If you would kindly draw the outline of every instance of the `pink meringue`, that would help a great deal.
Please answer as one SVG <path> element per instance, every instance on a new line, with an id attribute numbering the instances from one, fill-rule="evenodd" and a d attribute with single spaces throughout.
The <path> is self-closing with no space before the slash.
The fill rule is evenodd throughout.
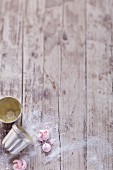
<path id="1" fill-rule="evenodd" d="M 27 165 L 26 161 L 22 159 L 23 160 L 15 160 L 13 161 L 14 165 L 13 166 L 13 170 L 26 170 L 27 166 Z"/>
<path id="2" fill-rule="evenodd" d="M 51 145 L 48 143 L 44 143 L 42 146 L 42 150 L 47 153 L 51 151 Z"/>
<path id="3" fill-rule="evenodd" d="M 48 129 L 44 130 L 40 130 L 38 136 L 38 140 L 41 141 L 45 141 L 49 139 L 50 138 L 50 134 Z"/>

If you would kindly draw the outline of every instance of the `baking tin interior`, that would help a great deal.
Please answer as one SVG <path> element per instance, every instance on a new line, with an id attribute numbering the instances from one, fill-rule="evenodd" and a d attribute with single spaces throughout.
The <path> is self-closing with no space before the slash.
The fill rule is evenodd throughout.
<path id="1" fill-rule="evenodd" d="M 14 98 L 10 97 L 4 97 L 6 98 L 2 98 L 0 101 L 0 120 L 5 123 L 11 123 L 15 121 L 20 117 L 21 113 L 21 106 L 18 100 Z"/>
<path id="2" fill-rule="evenodd" d="M 24 136 L 31 142 L 33 142 L 32 138 L 20 125 L 16 124 L 15 123 L 16 129 L 17 127 L 19 131 L 21 131 Z M 18 133 L 18 132 L 17 131 L 17 133 Z"/>

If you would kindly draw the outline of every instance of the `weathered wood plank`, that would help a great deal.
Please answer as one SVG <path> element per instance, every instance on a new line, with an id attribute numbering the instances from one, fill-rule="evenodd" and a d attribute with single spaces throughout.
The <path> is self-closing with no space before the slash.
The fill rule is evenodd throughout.
<path id="1" fill-rule="evenodd" d="M 30 1 L 32 0 L 27 0 L 23 2 L 24 19 L 23 22 L 23 67 L 24 65 L 23 70 L 24 74 L 23 79 L 23 99 L 24 107 L 23 122 L 22 120 L 23 127 L 27 128 L 27 131 L 32 135 L 33 135 L 33 131 L 32 130 L 35 126 L 38 127 L 41 121 L 42 108 L 43 90 L 43 45 L 43 39 L 44 41 L 42 29 L 44 8 L 44 1 L 42 0 L 38 0 Z M 24 151 L 26 155 L 30 156 L 30 160 L 28 160 L 29 164 L 28 170 L 35 169 L 43 169 L 43 162 L 41 154 L 41 148 L 38 152 L 38 148 L 36 146 L 36 156 L 32 156 L 30 152 L 30 147 Z M 38 129 L 37 127 L 37 131 L 38 133 Z"/>
<path id="2" fill-rule="evenodd" d="M 61 52 L 60 39 L 60 35 L 62 28 L 62 8 L 63 4 L 62 0 L 56 1 L 47 1 L 45 0 L 45 10 L 43 26 L 44 36 L 44 87 L 43 91 L 44 95 L 43 102 L 43 119 L 46 119 L 50 125 L 50 128 L 52 128 L 52 137 L 55 138 L 55 143 L 53 147 L 52 152 L 47 156 L 50 156 L 50 163 L 46 165 L 45 169 L 49 169 L 60 170 L 61 168 L 60 164 L 61 164 L 59 157 L 58 159 L 59 154 L 57 153 L 59 149 L 60 145 L 60 141 L 59 134 L 60 136 L 59 117 L 59 102 L 60 76 Z"/>
<path id="3" fill-rule="evenodd" d="M 27 0 L 23 1 L 19 0 L 0 0 L 0 91 L 1 97 L 8 96 L 16 97 L 22 103 L 23 107 L 22 124 L 33 135 L 33 127 L 37 126 L 37 129 L 46 126 L 46 120 L 53 129 L 54 134 L 52 134 L 56 139 L 52 152 L 48 155 L 42 154 L 41 147 L 29 148 L 24 150 L 21 156 L 22 159 L 25 151 L 25 159 L 29 158 L 28 170 L 46 169 L 65 170 L 81 170 L 85 169 L 92 170 L 113 170 L 113 149 L 112 151 L 113 129 L 113 104 L 112 99 L 113 91 L 113 64 L 112 47 L 113 43 L 112 34 L 112 26 L 113 22 L 112 9 L 113 4 L 112 0 L 88 0 L 87 5 L 85 0 L 37 0 Z M 4 137 L 11 127 L 11 125 L 4 125 L 0 123 L 1 129 L 0 140 Z M 7 162 L 2 166 L 1 170 L 6 169 Z M 45 164 L 46 158 L 51 163 Z"/>
<path id="4" fill-rule="evenodd" d="M 59 105 L 60 115 L 61 137 L 61 146 L 62 150 L 61 159 L 61 168 L 65 170 L 72 169 L 70 170 L 78 169 L 76 170 L 81 169 L 82 170 L 87 168 L 86 165 L 86 146 L 85 148 L 84 144 L 86 141 L 86 93 L 85 88 L 86 90 L 85 79 L 85 1 L 83 0 L 81 1 L 77 0 L 67 1 L 64 1 L 63 10 L 64 11 L 63 18 L 63 27 L 61 39 L 61 49 L 62 53 L 61 64 L 61 78 L 60 97 L 60 101 Z"/>
<path id="5" fill-rule="evenodd" d="M 21 0 L 13 1 L 15 0 L 3 0 L 5 1 L 0 1 L 0 98 L 8 96 L 11 96 L 17 98 L 21 103 L 22 89 L 22 34 L 21 25 L 22 27 L 21 16 Z M 0 137 L 1 141 L 11 128 L 12 124 L 4 124 L 0 123 L 0 128 L 1 126 L 0 133 Z M 3 163 L 1 160 L 0 165 L 0 170 L 5 169 L 5 166 L 7 163 L 5 159 Z M 4 165 L 1 167 L 2 163 Z M 1 157 L 3 156 L 2 154 Z"/>
<path id="6" fill-rule="evenodd" d="M 59 34 L 61 30 L 62 18 L 61 19 L 62 13 L 62 6 L 56 3 L 49 9 L 48 5 L 46 1 L 37 1 L 33 2 L 29 1 L 25 6 L 26 8 L 25 12 L 25 16 L 24 27 L 24 74 L 25 72 L 24 79 L 24 86 L 25 84 L 24 92 L 25 90 L 24 97 L 25 106 L 24 109 L 23 124 L 24 126 L 24 120 L 27 118 L 32 117 L 31 112 L 34 112 L 36 117 L 36 124 L 42 122 L 43 125 L 46 125 L 45 119 L 53 128 L 55 124 L 58 124 L 58 97 L 60 69 L 59 70 L 60 64 L 60 53 Z M 37 157 L 32 158 L 29 168 L 33 167 L 35 169 L 40 168 L 41 169 L 45 168 L 46 169 L 52 168 L 56 169 L 60 168 L 60 164 L 59 160 L 54 162 L 54 160 L 49 164 L 45 165 L 46 158 L 40 151 Z M 56 133 L 55 137 L 56 139 L 55 146 L 59 144 L 59 140 L 58 127 L 55 131 Z M 52 121 L 52 124 L 49 122 Z M 44 39 L 44 44 L 43 42 Z"/>
<path id="7" fill-rule="evenodd" d="M 112 87 L 112 77 L 111 62 L 112 58 L 111 53 L 111 21 L 112 23 L 111 16 L 111 1 L 107 0 L 101 1 L 96 0 L 92 1 L 93 0 L 88 0 L 87 3 L 87 122 L 87 126 L 88 134 L 87 138 L 88 144 L 87 148 L 88 150 L 88 154 L 87 158 L 88 162 L 87 169 L 90 170 L 98 169 L 99 170 L 109 170 L 113 169 L 112 162 L 113 153 L 112 148 L 113 133 L 112 130 L 112 119 L 113 105 L 112 94 L 113 96 Z M 92 144 L 89 142 L 92 141 Z"/>

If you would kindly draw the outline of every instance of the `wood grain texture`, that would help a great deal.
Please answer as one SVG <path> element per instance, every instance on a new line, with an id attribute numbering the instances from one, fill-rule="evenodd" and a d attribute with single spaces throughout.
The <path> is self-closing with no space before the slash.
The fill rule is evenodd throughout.
<path id="1" fill-rule="evenodd" d="M 8 96 L 11 96 L 17 98 L 21 103 L 22 95 L 22 37 L 21 32 L 22 34 L 21 27 L 21 23 L 22 25 L 21 18 L 21 1 L 19 0 L 15 1 L 17 2 L 12 1 L 14 0 L 10 1 L 4 0 L 6 1 L 0 1 L 0 98 Z M 0 125 L 4 128 L 1 128 L 2 138 L 4 137 L 11 127 L 11 125 L 8 125 L 2 124 Z"/>
<path id="2" fill-rule="evenodd" d="M 43 95 L 44 93 L 43 102 L 43 112 L 42 119 L 47 118 L 45 117 L 49 118 L 50 125 L 52 128 L 53 134 L 53 136 L 55 132 L 55 146 L 53 147 L 53 151 L 60 147 L 60 136 L 59 117 L 59 107 L 60 79 L 60 74 L 61 56 L 61 52 L 60 35 L 62 28 L 62 8 L 63 4 L 62 0 L 59 0 L 59 2 L 45 1 L 45 9 L 43 26 L 44 38 L 44 78 Z M 56 155 L 56 156 L 51 162 L 51 163 L 46 166 L 45 169 L 49 169 L 60 170 L 61 164 L 60 159 L 58 159 L 56 158 L 60 155 Z M 55 158 L 56 160 L 56 161 L 54 160 Z"/>
<path id="3" fill-rule="evenodd" d="M 86 138 L 86 96 L 85 73 L 85 1 L 83 0 L 81 1 L 75 0 L 71 1 L 64 1 L 63 8 L 63 26 L 61 38 L 61 49 L 62 53 L 61 62 L 61 75 L 60 84 L 61 82 L 60 91 L 60 100 L 59 104 L 60 116 L 60 122 L 61 132 L 61 146 L 62 150 L 61 159 L 61 169 L 67 170 L 70 169 L 86 169 L 86 158 L 86 146 L 77 146 L 78 142 L 83 143 L 85 142 Z M 66 144 L 68 146 L 68 150 L 64 152 Z"/>
<path id="4" fill-rule="evenodd" d="M 21 2 L 22 1 L 18 0 L 16 2 L 12 0 L 6 1 L 8 0 L 3 1 L 1 0 L 0 3 L 0 98 L 8 96 L 11 96 L 18 99 L 20 102 L 21 104 L 22 100 L 22 35 L 21 24 L 22 26 L 21 17 Z M 12 126 L 12 124 L 6 124 L 0 123 L 0 141 L 2 141 L 2 140 L 7 133 L 8 133 Z M 2 167 L 1 166 L 2 161 L 0 164 L 0 169 L 2 170 L 6 169 L 6 167 L 8 163 L 5 164 L 4 163 Z M 5 150 L 1 151 L 1 158 L 3 155 L 4 151 Z M 19 118 L 19 122 L 21 121 Z"/>
<path id="5" fill-rule="evenodd" d="M 42 30 L 44 7 L 43 1 L 42 0 L 38 1 L 37 0 L 31 1 L 32 0 L 27 0 L 23 2 L 23 74 L 23 105 L 24 103 L 23 116 L 22 123 L 25 128 L 34 124 L 38 125 L 40 123 L 41 119 L 42 110 L 43 90 L 43 54 L 44 46 L 43 44 L 44 38 Z M 41 151 L 42 150 L 38 151 L 38 156 L 35 157 L 29 161 L 29 165 L 28 169 L 38 169 L 36 168 L 42 169 L 43 165 L 43 161 Z M 30 124 L 28 125 L 27 119 L 30 119 L 31 115 L 34 115 L 34 121 L 33 123 L 29 122 Z M 29 149 L 29 148 L 24 151 L 24 152 L 28 153 Z"/>
<path id="6" fill-rule="evenodd" d="M 88 148 L 88 163 L 87 170 L 102 169 L 109 169 L 109 170 L 113 169 L 112 162 L 113 153 L 112 152 L 112 142 L 113 136 L 111 124 L 112 120 L 113 105 L 112 94 L 113 96 L 112 87 L 112 72 L 111 63 L 112 57 L 111 44 L 112 46 L 111 37 L 111 28 L 112 24 L 111 11 L 111 1 L 104 0 L 101 4 L 101 1 L 96 0 L 92 1 L 93 0 L 88 0 L 87 3 L 87 142 L 93 137 L 93 143 L 92 147 L 88 142 L 87 150 Z"/>
<path id="7" fill-rule="evenodd" d="M 23 108 L 21 122 L 22 126 L 29 130 L 36 126 L 41 129 L 48 124 L 52 127 L 53 135 L 56 139 L 52 152 L 53 156 L 50 162 L 45 163 L 49 155 L 45 155 L 39 146 L 30 146 L 21 153 L 20 156 L 26 155 L 28 159 L 28 170 L 103 170 L 113 170 L 113 141 L 113 66 L 113 57 L 112 53 L 113 45 L 113 0 L 26 0 L 0 0 L 0 90 L 1 98 L 5 96 L 12 96 L 17 98 L 21 103 Z M 0 139 L 1 141 L 11 127 L 11 125 L 5 125 L 0 123 Z M 29 157 L 29 153 L 34 150 L 34 155 Z M 1 168 L 0 170 L 6 170 L 6 165 Z"/>

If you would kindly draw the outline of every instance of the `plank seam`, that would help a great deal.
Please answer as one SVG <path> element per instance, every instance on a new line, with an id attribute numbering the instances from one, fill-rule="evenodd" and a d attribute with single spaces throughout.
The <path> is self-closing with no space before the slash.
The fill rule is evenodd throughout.
<path id="1" fill-rule="evenodd" d="M 22 24 L 22 81 L 21 79 L 22 83 L 22 94 L 21 99 L 22 107 L 22 109 L 24 105 L 23 101 L 24 103 L 24 98 L 23 100 L 24 94 L 24 46 L 23 48 L 24 42 L 24 19 L 23 17 Z M 22 125 L 22 123 L 23 115 L 21 116 L 21 120 L 20 124 Z"/>
<path id="2" fill-rule="evenodd" d="M 87 170 L 87 0 L 85 0 L 85 90 L 86 96 L 85 94 L 86 102 L 86 113 L 84 121 L 84 138 L 86 145 L 84 148 L 84 160 L 85 170 Z"/>

